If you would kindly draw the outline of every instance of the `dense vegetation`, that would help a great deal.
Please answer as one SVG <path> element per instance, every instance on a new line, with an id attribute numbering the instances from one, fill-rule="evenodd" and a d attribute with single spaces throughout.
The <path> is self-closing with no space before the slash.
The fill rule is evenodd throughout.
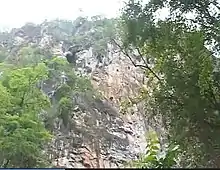
<path id="1" fill-rule="evenodd" d="M 146 70 L 146 74 L 149 78 L 148 87 L 145 96 L 146 103 L 152 107 L 156 116 L 161 115 L 165 126 L 168 132 L 168 136 L 169 142 L 175 142 L 179 144 L 182 151 L 180 167 L 219 167 L 220 139 L 218 135 L 219 131 L 219 106 L 220 102 L 219 97 L 220 84 L 218 65 L 219 59 L 215 56 L 219 56 L 220 38 L 220 15 L 219 13 L 220 5 L 217 0 L 184 1 L 180 0 L 162 1 L 151 0 L 145 4 L 138 1 L 129 1 L 124 8 L 121 20 L 121 39 L 122 43 L 118 42 L 118 46 L 122 49 L 127 56 L 132 60 L 130 53 L 136 49 L 142 58 L 144 64 L 139 66 Z M 165 7 L 169 9 L 169 16 L 163 20 L 156 18 L 155 14 Z M 186 17 L 190 12 L 194 12 L 194 17 Z"/>
<path id="2" fill-rule="evenodd" d="M 132 62 L 137 52 L 143 64 L 134 65 L 143 69 L 148 79 L 148 86 L 138 98 L 147 102 L 146 119 L 151 116 L 162 117 L 163 124 L 168 134 L 165 152 L 161 152 L 158 136 L 150 133 L 147 153 L 137 161 L 132 162 L 130 166 L 142 168 L 199 167 L 219 167 L 220 141 L 218 134 L 220 130 L 220 100 L 219 96 L 220 88 L 219 60 L 220 44 L 220 5 L 217 0 L 201 0 L 197 1 L 183 0 L 151 0 L 147 3 L 131 0 L 123 8 L 121 17 L 117 19 L 107 19 L 100 16 L 96 16 L 91 18 L 79 17 L 74 21 L 66 21 L 60 20 L 42 23 L 48 25 L 47 30 L 57 41 L 63 41 L 72 45 L 78 45 L 83 49 L 93 48 L 97 59 L 102 55 L 107 55 L 107 42 L 112 41 Z M 52 138 L 54 119 L 58 117 L 62 120 L 65 127 L 69 126 L 69 114 L 73 109 L 72 96 L 79 92 L 93 91 L 90 80 L 76 75 L 71 65 L 64 60 L 52 56 L 52 51 L 28 44 L 14 48 L 11 39 L 4 34 L 8 46 L 1 46 L 0 53 L 0 69 L 1 73 L 0 82 L 0 167 L 47 167 L 51 166 L 44 148 Z M 50 99 L 44 90 L 44 82 L 56 90 L 55 100 Z M 157 18 L 155 13 L 164 8 L 169 8 L 169 15 L 163 20 Z M 39 30 L 29 25 L 23 28 L 32 30 L 30 35 L 38 34 Z M 194 12 L 194 17 L 186 17 L 190 12 Z"/>
<path id="3" fill-rule="evenodd" d="M 36 87 L 36 83 L 41 80 L 45 79 L 47 75 L 47 71 L 44 64 L 38 64 L 37 66 L 18 69 L 9 69 L 5 70 L 1 77 L 1 83 L 0 87 L 1 93 L 1 107 L 0 122 L 1 126 L 0 138 L 1 143 L 0 147 L 1 151 L 0 157 L 1 167 L 7 168 L 8 167 L 41 167 L 45 166 L 45 161 L 44 157 L 42 153 L 42 149 L 45 143 L 49 140 L 51 136 L 47 131 L 39 118 L 39 113 L 43 110 L 47 109 L 50 105 L 49 101 L 45 95 Z"/>

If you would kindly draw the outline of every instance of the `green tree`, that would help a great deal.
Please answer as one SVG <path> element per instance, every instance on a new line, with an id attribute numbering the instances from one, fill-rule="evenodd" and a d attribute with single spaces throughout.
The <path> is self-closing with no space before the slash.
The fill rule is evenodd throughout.
<path id="1" fill-rule="evenodd" d="M 5 60 L 9 54 L 8 53 L 5 49 L 1 48 L 0 51 L 0 62 L 6 61 Z"/>
<path id="2" fill-rule="evenodd" d="M 19 50 L 18 55 L 18 62 L 17 64 L 24 66 L 32 64 L 36 64 L 40 62 L 41 62 L 41 60 L 45 58 L 45 56 L 41 54 L 40 48 L 39 50 L 37 47 L 26 46 L 28 47 L 24 47 Z"/>
<path id="3" fill-rule="evenodd" d="M 107 51 L 107 42 L 108 44 L 113 37 L 114 39 L 115 33 L 115 28 L 116 20 L 114 19 L 108 19 L 102 16 L 97 15 L 99 16 L 94 16 L 89 19 L 86 17 L 80 17 L 75 20 L 73 24 L 74 24 L 74 28 L 73 43 L 79 45 L 83 46 L 84 49 L 88 49 L 89 47 L 93 47 L 93 51 L 96 56 L 101 55 L 106 55 Z"/>
<path id="4" fill-rule="evenodd" d="M 87 94 L 91 93 L 91 96 L 97 96 L 95 91 L 92 86 L 91 82 L 87 77 L 81 76 L 77 76 L 74 70 L 71 65 L 67 61 L 60 58 L 55 57 L 51 60 L 49 60 L 45 61 L 46 64 L 49 71 L 49 75 L 47 80 L 46 83 L 49 84 L 53 84 L 55 93 L 52 100 L 52 104 L 53 106 L 51 110 L 52 114 L 49 114 L 45 115 L 45 119 L 46 125 L 50 130 L 53 130 L 53 125 L 54 119 L 58 117 L 58 118 L 62 119 L 64 127 L 68 128 L 72 120 L 68 117 L 73 113 L 74 105 L 74 96 L 76 96 L 79 94 L 83 93 Z"/>
<path id="5" fill-rule="evenodd" d="M 200 167 L 206 166 L 220 167 L 218 157 L 220 150 L 219 125 L 220 121 L 219 112 L 219 106 L 220 102 L 219 95 L 219 72 L 216 68 L 219 61 L 215 56 L 219 51 L 220 23 L 219 4 L 216 0 L 186 1 L 179 0 L 163 1 L 152 0 L 145 4 L 138 1 L 131 0 L 125 6 L 122 13 L 121 22 L 122 29 L 120 33 L 121 43 L 115 41 L 116 45 L 123 51 L 125 55 L 131 59 L 134 65 L 144 69 L 148 78 L 148 84 L 152 86 L 148 90 L 152 92 L 147 97 L 148 104 L 154 109 L 154 114 L 161 115 L 163 119 L 164 125 L 169 133 L 168 137 L 171 142 L 177 142 L 180 146 L 181 150 L 183 150 L 181 166 Z M 157 11 L 166 7 L 170 10 L 168 17 L 162 20 L 155 17 Z M 130 54 L 136 50 L 138 54 L 144 64 L 134 64 L 134 58 Z M 192 11 L 195 12 L 195 18 L 188 18 L 184 15 Z M 219 9 L 212 12 L 212 8 Z M 207 45 L 212 45 L 212 48 L 208 48 Z"/>
<path id="6" fill-rule="evenodd" d="M 180 146 L 171 144 L 172 145 L 167 145 L 164 152 L 161 152 L 161 150 L 159 140 L 157 134 L 153 131 L 148 133 L 148 144 L 146 148 L 146 153 L 142 155 L 140 159 L 135 161 L 132 161 L 130 164 L 131 167 L 142 168 L 173 168 L 177 166 L 178 164 L 178 155 L 180 152 L 180 151 L 178 147 Z"/>
<path id="7" fill-rule="evenodd" d="M 11 69 L 5 70 L 1 77 L 0 86 L 0 97 L 1 101 L 0 118 L 0 167 L 5 168 L 14 167 L 18 168 L 43 167 L 47 166 L 46 158 L 43 152 L 44 147 L 51 137 L 51 136 L 44 127 L 41 119 L 38 114 L 43 111 L 48 109 L 50 105 L 49 101 L 42 91 L 36 87 L 36 83 L 41 80 L 47 78 L 47 70 L 45 64 L 38 64 L 37 66 L 21 68 L 22 69 Z"/>

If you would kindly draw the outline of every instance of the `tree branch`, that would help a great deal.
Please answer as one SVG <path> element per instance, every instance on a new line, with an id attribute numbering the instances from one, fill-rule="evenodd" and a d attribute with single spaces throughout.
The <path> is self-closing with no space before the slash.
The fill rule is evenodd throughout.
<path id="1" fill-rule="evenodd" d="M 145 65 L 137 64 L 133 61 L 130 55 L 125 51 L 123 49 L 113 38 L 112 40 L 120 49 L 123 54 L 126 55 L 135 67 L 139 67 L 143 69 L 148 69 L 161 83 L 161 80 L 159 76 L 149 67 L 145 60 L 144 59 Z M 144 57 L 142 56 L 141 56 L 142 58 Z"/>
<path id="2" fill-rule="evenodd" d="M 203 122 L 211 128 L 218 130 L 220 130 L 220 124 L 216 124 L 212 123 L 207 120 L 203 120 L 205 121 Z"/>
<path id="3" fill-rule="evenodd" d="M 136 48 L 139 54 L 145 65 L 149 64 L 149 61 L 147 64 L 147 62 L 144 58 L 139 48 L 138 47 Z"/>
<path id="4" fill-rule="evenodd" d="M 6 161 L 2 166 L 3 168 L 7 168 L 10 161 L 8 158 Z"/>
<path id="5" fill-rule="evenodd" d="M 209 87 L 209 92 L 213 100 L 213 102 L 211 99 L 211 103 L 214 105 L 215 109 L 220 110 L 219 103 L 216 98 L 215 93 L 214 95 L 213 89 L 211 84 L 207 82 Z"/>

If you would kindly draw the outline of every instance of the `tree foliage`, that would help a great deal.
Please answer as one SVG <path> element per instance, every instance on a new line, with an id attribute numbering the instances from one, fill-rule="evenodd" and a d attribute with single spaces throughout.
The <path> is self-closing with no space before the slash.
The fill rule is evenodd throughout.
<path id="1" fill-rule="evenodd" d="M 0 151 L 1 149 L 0 158 L 0 167 L 4 168 L 13 167 L 27 168 L 30 167 L 43 167 L 47 166 L 47 162 L 44 156 L 43 151 L 44 146 L 49 140 L 51 136 L 44 127 L 44 125 L 39 117 L 39 113 L 51 106 L 48 99 L 43 93 L 43 92 L 36 87 L 36 83 L 41 80 L 45 79 L 47 76 L 47 70 L 45 64 L 39 64 L 36 66 L 30 67 L 26 67 L 19 69 L 6 69 L 1 77 L 0 86 L 1 105 L 0 114 Z"/>
<path id="2" fill-rule="evenodd" d="M 146 70 L 146 75 L 148 78 L 150 87 L 152 92 L 148 97 L 155 114 L 162 116 L 164 124 L 169 132 L 168 140 L 178 143 L 183 151 L 181 166 L 200 167 L 206 166 L 219 167 L 218 158 L 220 151 L 219 138 L 217 134 L 219 133 L 219 92 L 219 72 L 216 68 L 219 61 L 216 57 L 219 53 L 220 22 L 219 7 L 219 2 L 214 0 L 186 1 L 179 0 L 171 1 L 160 1 L 152 0 L 147 3 L 142 3 L 138 1 L 129 1 L 123 9 L 121 20 L 121 25 L 122 29 L 120 33 L 122 44 L 118 44 L 127 56 L 132 60 L 135 60 L 131 55 L 132 51 L 137 50 L 139 55 L 142 59 L 143 65 L 137 65 Z M 169 9 L 169 15 L 163 20 L 155 17 L 156 13 L 166 7 Z M 194 12 L 194 18 L 185 16 L 191 12 Z"/>
<path id="3" fill-rule="evenodd" d="M 81 93 L 91 93 L 91 95 L 96 95 L 96 91 L 94 90 L 90 81 L 87 77 L 83 76 L 77 75 L 71 64 L 70 64 L 65 60 L 61 58 L 54 57 L 52 60 L 49 60 L 45 61 L 46 64 L 49 70 L 49 77 L 46 82 L 48 84 L 53 84 L 54 88 L 54 95 L 53 95 L 51 100 L 53 107 L 51 108 L 53 112 L 52 114 L 47 114 L 45 117 L 45 121 L 48 127 L 53 129 L 53 125 L 54 121 L 57 117 L 63 120 L 63 125 L 67 128 L 69 124 L 71 121 L 70 114 L 72 113 L 75 106 L 74 103 L 74 97 Z"/>
<path id="4" fill-rule="evenodd" d="M 102 55 L 106 55 L 107 51 L 107 43 L 109 43 L 111 39 L 115 37 L 115 28 L 116 20 L 114 19 L 108 19 L 101 16 L 94 16 L 90 19 L 86 17 L 79 17 L 74 23 L 78 26 L 75 26 L 76 30 L 75 31 L 74 30 L 75 34 L 73 37 L 73 43 L 81 45 L 85 48 L 83 49 L 87 49 L 90 47 L 94 48 L 93 49 L 94 54 L 97 55 L 101 54 Z"/>
<path id="5" fill-rule="evenodd" d="M 140 168 L 173 168 L 177 166 L 178 165 L 178 161 L 177 159 L 180 152 L 179 147 L 178 145 L 172 145 L 174 144 L 169 145 L 168 144 L 163 152 L 162 153 L 160 146 L 159 140 L 156 133 L 154 131 L 150 131 L 148 135 L 148 144 L 146 148 L 146 153 L 142 155 L 140 159 L 136 161 L 131 162 L 131 166 L 133 167 Z"/>
<path id="6" fill-rule="evenodd" d="M 55 40 L 59 41 L 63 41 L 69 45 L 80 46 L 84 49 L 89 49 L 91 46 L 95 55 L 102 54 L 100 55 L 105 55 L 107 52 L 107 44 L 115 35 L 115 28 L 116 20 L 114 19 L 109 19 L 99 15 L 90 18 L 85 16 L 81 16 L 77 17 L 74 21 L 60 20 L 56 20 L 43 23 L 48 26 L 47 27 L 47 32 L 52 35 Z"/>

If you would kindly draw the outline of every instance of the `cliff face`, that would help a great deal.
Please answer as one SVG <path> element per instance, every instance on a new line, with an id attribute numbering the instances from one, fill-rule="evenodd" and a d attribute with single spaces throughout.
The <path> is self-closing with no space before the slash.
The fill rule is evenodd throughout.
<path id="1" fill-rule="evenodd" d="M 120 113 L 120 101 L 137 95 L 143 81 L 143 75 L 141 71 L 134 67 L 126 57 L 119 53 L 114 53 L 112 49 L 109 48 L 110 53 L 103 57 L 102 62 L 99 63 L 93 54 L 92 49 L 84 51 L 83 55 L 79 54 L 77 62 L 80 65 L 79 69 L 82 73 L 86 73 L 89 68 L 90 74 L 86 74 L 91 78 L 93 86 L 105 96 L 105 100 L 95 100 L 91 99 L 86 95 L 81 96 L 75 100 L 78 107 L 73 114 L 72 121 L 74 125 L 73 129 L 69 130 L 65 136 L 58 126 L 57 128 L 56 139 L 54 139 L 53 150 L 56 154 L 56 165 L 67 167 L 123 167 L 123 164 L 128 161 L 137 158 L 140 153 L 144 152 L 146 146 L 145 135 L 147 128 L 144 119 L 144 107 L 142 104 L 134 105 L 128 109 L 127 113 L 124 115 Z M 70 146 L 76 139 L 79 144 Z"/>
<path id="2" fill-rule="evenodd" d="M 101 60 L 95 56 L 93 48 L 90 48 L 78 54 L 77 65 L 77 70 L 82 73 L 90 77 L 94 88 L 102 93 L 105 99 L 94 99 L 88 94 L 80 94 L 73 96 L 74 110 L 70 116 L 71 122 L 68 127 L 63 126 L 62 121 L 57 117 L 53 131 L 54 135 L 54 139 L 46 151 L 49 155 L 52 163 L 56 166 L 61 166 L 69 168 L 73 167 L 77 168 L 82 167 L 122 167 L 125 162 L 137 158 L 140 153 L 144 152 L 146 144 L 145 139 L 145 134 L 149 127 L 144 120 L 144 104 L 136 104 L 129 108 L 125 114 L 120 114 L 120 102 L 129 97 L 133 97 L 137 95 L 139 90 L 143 83 L 143 75 L 142 71 L 134 67 L 127 58 L 120 53 L 115 53 L 114 46 L 108 45 L 108 53 L 103 56 Z M 58 38 L 50 34 L 48 26 L 45 23 L 41 25 L 28 25 L 19 29 L 14 29 L 10 34 L 2 36 L 2 46 L 9 48 L 9 53 L 13 53 L 15 49 L 18 49 L 22 46 L 33 44 L 50 51 L 54 55 L 65 58 L 62 53 L 70 46 L 65 39 L 66 35 L 62 38 Z M 50 87 L 46 92 L 53 91 Z M 7 40 L 4 36 L 8 36 Z"/>

